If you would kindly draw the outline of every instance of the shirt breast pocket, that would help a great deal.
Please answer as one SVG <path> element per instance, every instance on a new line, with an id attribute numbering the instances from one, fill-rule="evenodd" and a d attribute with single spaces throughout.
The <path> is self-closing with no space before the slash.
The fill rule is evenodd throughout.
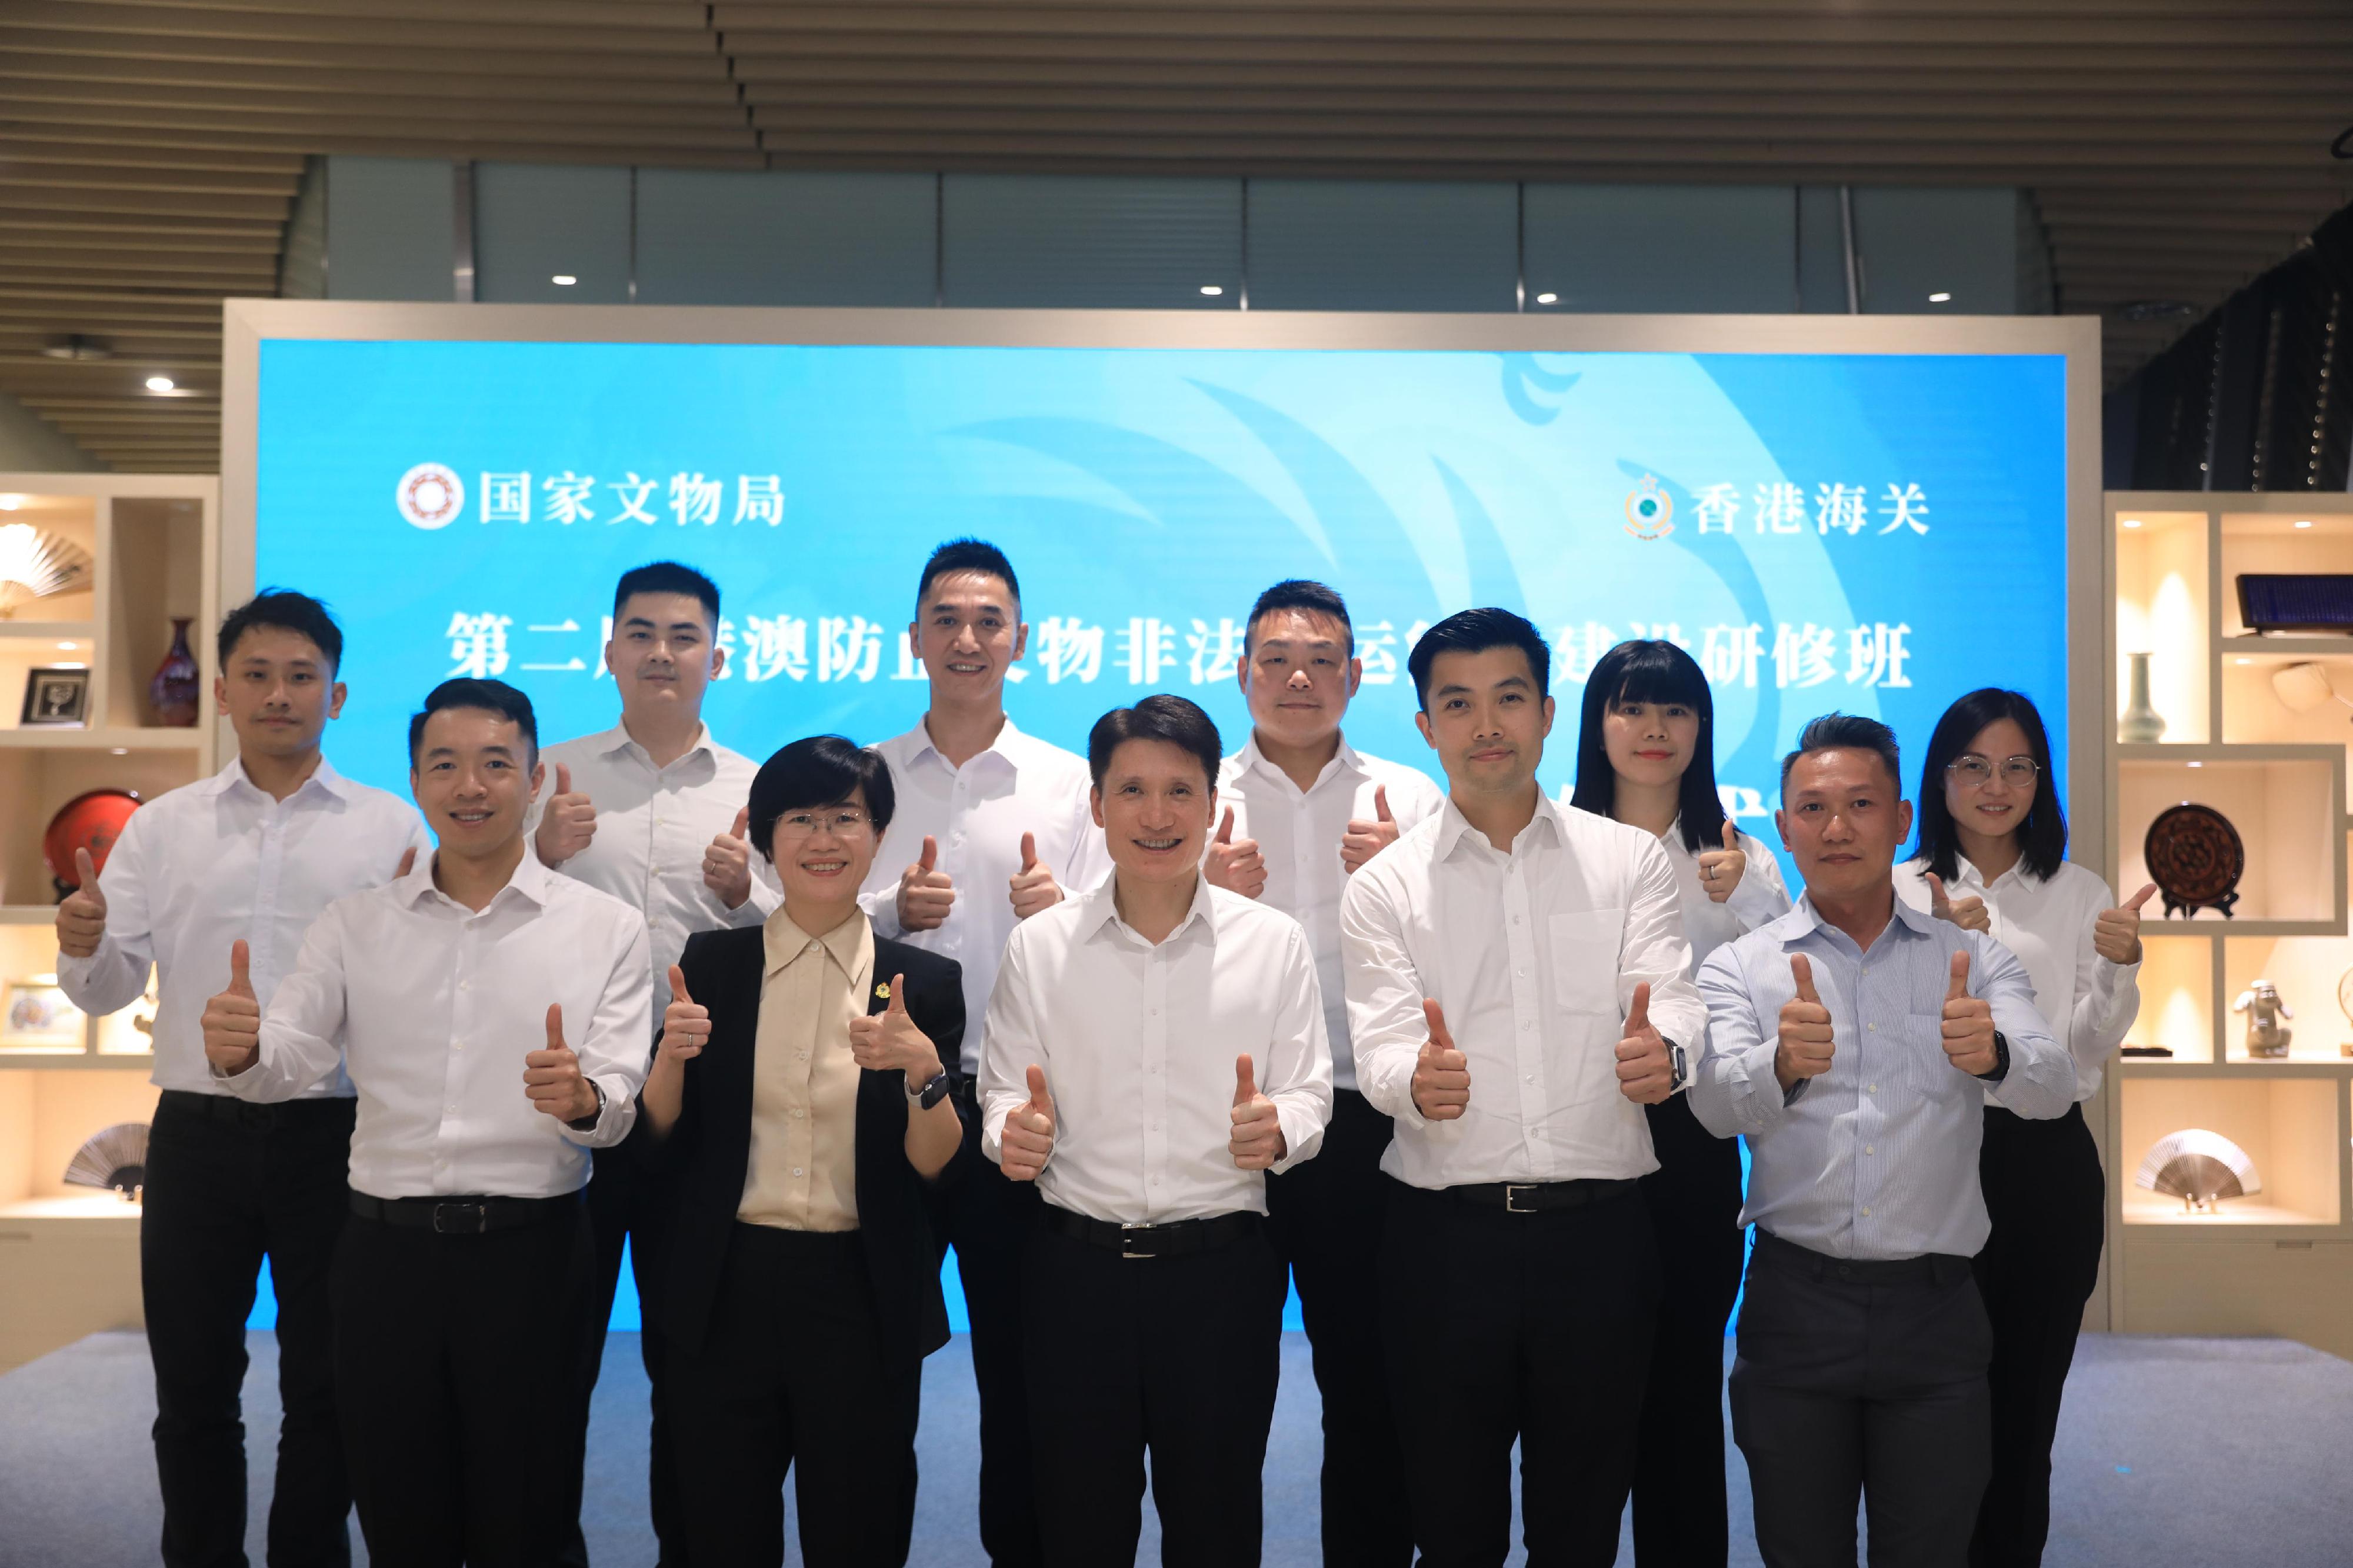
<path id="1" fill-rule="evenodd" d="M 1619 1017 L 1617 985 L 1625 912 L 1621 908 L 1556 913 L 1549 919 L 1555 1005 L 1567 1013 Z"/>
<path id="2" fill-rule="evenodd" d="M 1902 1037 L 1904 1044 L 1899 1074 L 1900 1080 L 1930 1096 L 1957 1091 L 1968 1079 L 1953 1067 L 1943 1047 L 1942 1012 L 1933 1015 L 1912 1014 L 1906 1016 Z"/>

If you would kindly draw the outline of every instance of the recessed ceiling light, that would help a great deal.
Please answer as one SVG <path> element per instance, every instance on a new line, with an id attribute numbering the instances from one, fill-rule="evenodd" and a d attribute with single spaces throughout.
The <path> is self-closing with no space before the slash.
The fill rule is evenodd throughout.
<path id="1" fill-rule="evenodd" d="M 2142 521 L 2137 519 L 2126 519 L 2122 521 L 2122 527 L 2128 529 L 2137 529 L 2143 526 Z"/>
<path id="2" fill-rule="evenodd" d="M 174 391 L 176 384 L 168 376 L 155 375 L 146 378 L 144 384 L 149 391 L 160 394 Z"/>
<path id="3" fill-rule="evenodd" d="M 1556 303 L 1559 296 L 1555 292 L 1546 291 L 1536 295 L 1535 300 L 1538 304 L 1548 305 Z"/>
<path id="4" fill-rule="evenodd" d="M 575 275 L 563 274 L 552 275 L 551 282 L 555 285 L 567 287 L 575 285 L 578 279 Z"/>
<path id="5" fill-rule="evenodd" d="M 1206 297 L 1219 297 L 1223 295 L 1224 290 L 1222 286 L 1214 284 L 1207 284 L 1199 287 L 1199 293 Z"/>
<path id="6" fill-rule="evenodd" d="M 1930 303 L 1943 303 L 1949 302 L 1952 299 L 1952 294 L 1947 290 L 1930 293 L 1927 298 Z"/>
<path id="7" fill-rule="evenodd" d="M 2298 520 L 2294 522 L 2294 527 L 2300 530 L 2312 528 L 2313 524 L 2310 520 Z"/>
<path id="8" fill-rule="evenodd" d="M 14 511 L 20 509 L 26 498 L 22 494 L 13 493 L 0 494 L 0 511 Z"/>

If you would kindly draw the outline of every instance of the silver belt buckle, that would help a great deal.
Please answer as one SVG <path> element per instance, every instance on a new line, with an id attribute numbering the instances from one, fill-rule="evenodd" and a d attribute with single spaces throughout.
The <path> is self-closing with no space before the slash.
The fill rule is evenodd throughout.
<path id="1" fill-rule="evenodd" d="M 1120 1227 L 1123 1232 L 1153 1231 L 1158 1228 L 1155 1225 L 1146 1222 L 1122 1222 Z M 1135 1252 L 1123 1247 L 1122 1256 L 1124 1259 L 1136 1259 L 1148 1260 L 1156 1258 L 1157 1254 L 1150 1252 Z"/>
<path id="2" fill-rule="evenodd" d="M 1535 1189 L 1530 1184 L 1505 1184 L 1506 1211 L 1517 1214 L 1533 1214 L 1540 1211 L 1532 1205 L 1524 1208 L 1518 1202 L 1517 1194 L 1524 1192 L 1532 1192 Z"/>
<path id="3" fill-rule="evenodd" d="M 431 1215 L 431 1230 L 443 1235 L 486 1234 L 488 1208 L 487 1204 L 454 1203 L 436 1204 Z M 452 1223 L 445 1224 L 445 1216 L 452 1216 Z"/>

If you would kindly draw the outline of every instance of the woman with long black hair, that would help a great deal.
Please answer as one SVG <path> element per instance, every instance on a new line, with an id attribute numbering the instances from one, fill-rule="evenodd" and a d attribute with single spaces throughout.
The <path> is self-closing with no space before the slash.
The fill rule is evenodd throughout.
<path id="1" fill-rule="evenodd" d="M 1986 688 L 1959 698 L 1940 718 L 1928 744 L 1917 796 L 1918 840 L 1914 858 L 1896 867 L 1897 893 L 1916 907 L 1997 938 L 2025 964 L 2052 1033 L 2068 1045 L 2077 1073 L 2077 1105 L 2059 1120 L 2030 1121 L 1987 1101 L 1979 1176 L 1992 1230 L 1974 1266 L 1995 1339 L 1991 1367 L 1994 1463 L 1970 1549 L 1972 1568 L 2039 1564 L 2049 1526 L 2050 1458 L 2062 1396 L 2085 1304 L 2095 1284 L 2104 1233 L 2105 1187 L 2098 1154 L 2081 1111 L 2138 1011 L 2139 907 L 2156 889 L 2146 888 L 2121 907 L 2099 876 L 2064 859 L 2068 836 L 2043 722 L 2031 700 L 2016 691 Z"/>
<path id="2" fill-rule="evenodd" d="M 1653 1223 L 1665 1285 L 1640 1428 L 1632 1500 L 1637 1563 L 1681 1567 L 1725 1563 L 1728 1555 L 1728 1522 L 1723 1453 L 1722 1361 L 1725 1324 L 1740 1286 L 1743 1264 L 1741 1169 L 1736 1142 L 1710 1135 L 1679 1093 L 1645 1109 L 1660 1170 L 1641 1179 Z M 1621 642 L 1598 660 L 1584 688 L 1575 784 L 1567 804 L 1656 834 L 1673 866 L 1694 970 L 1716 947 L 1785 913 L 1791 907 L 1776 860 L 1761 841 L 1737 831 L 1722 806 L 1715 780 L 1713 698 L 1703 670 L 1685 650 L 1665 640 Z"/>

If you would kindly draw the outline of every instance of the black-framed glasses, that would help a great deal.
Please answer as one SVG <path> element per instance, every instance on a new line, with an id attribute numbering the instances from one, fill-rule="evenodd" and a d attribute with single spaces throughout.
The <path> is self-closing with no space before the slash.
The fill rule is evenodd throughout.
<path id="1" fill-rule="evenodd" d="M 2040 766 L 2032 756 L 2016 755 L 2002 759 L 1997 763 L 1985 757 L 1969 752 L 1947 764 L 1946 772 L 1956 782 L 1966 787 L 1976 788 L 1987 784 L 1998 773 L 2005 784 L 2021 788 L 2031 787 L 2037 780 Z"/>

